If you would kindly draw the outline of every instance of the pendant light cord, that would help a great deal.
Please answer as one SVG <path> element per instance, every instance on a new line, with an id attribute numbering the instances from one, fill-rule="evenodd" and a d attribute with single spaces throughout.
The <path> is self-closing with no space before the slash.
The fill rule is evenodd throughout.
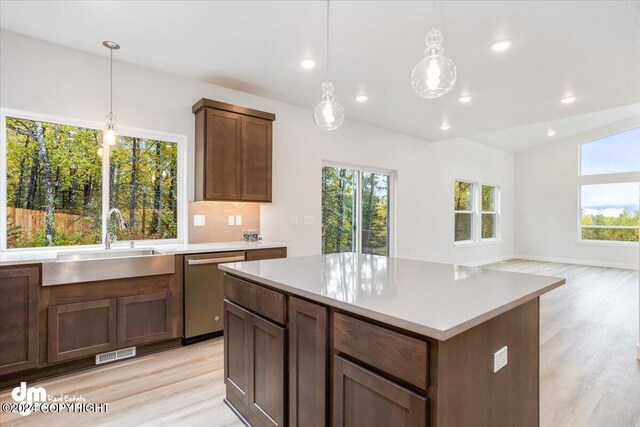
<path id="1" fill-rule="evenodd" d="M 110 49 L 110 114 L 113 115 L 112 110 L 113 90 L 113 49 Z"/>
<path id="2" fill-rule="evenodd" d="M 329 22 L 329 0 L 327 0 L 326 22 L 326 51 L 327 57 L 326 61 L 327 61 L 326 65 L 327 81 L 330 81 L 329 76 L 329 33 L 330 29 Z"/>

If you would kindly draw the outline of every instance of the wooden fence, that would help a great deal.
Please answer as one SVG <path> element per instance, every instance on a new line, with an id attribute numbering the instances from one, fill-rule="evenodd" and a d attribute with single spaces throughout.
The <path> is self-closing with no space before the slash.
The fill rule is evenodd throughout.
<path id="1" fill-rule="evenodd" d="M 7 207 L 8 225 L 15 227 L 20 227 L 22 237 L 32 237 L 35 233 L 45 230 L 45 221 L 46 211 L 32 210 L 11 207 Z M 86 229 L 86 224 L 82 217 L 77 215 L 62 213 L 54 213 L 55 219 L 55 226 L 64 229 L 68 233 L 75 233 Z"/>

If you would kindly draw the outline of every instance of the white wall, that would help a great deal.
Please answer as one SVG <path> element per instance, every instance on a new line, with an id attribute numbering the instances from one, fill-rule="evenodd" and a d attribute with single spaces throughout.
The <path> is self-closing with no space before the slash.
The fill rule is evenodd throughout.
<path id="1" fill-rule="evenodd" d="M 201 97 L 209 98 L 275 113 L 274 133 L 273 204 L 262 206 L 261 230 L 266 239 L 289 243 L 291 255 L 317 254 L 321 251 L 320 228 L 321 203 L 320 192 L 322 160 L 397 170 L 396 242 L 397 256 L 448 262 L 471 263 L 509 257 L 513 252 L 513 155 L 466 140 L 457 140 L 433 144 L 395 132 L 347 120 L 340 130 L 328 133 L 317 129 L 312 120 L 312 112 L 308 109 L 116 61 L 114 73 L 114 111 L 121 125 L 186 135 L 189 143 L 189 170 L 193 167 L 194 118 L 190 107 Z M 2 30 L 0 37 L 0 107 L 101 122 L 108 111 L 108 59 Z M 499 243 L 453 249 L 453 178 L 463 178 L 498 184 L 502 187 L 502 239 Z M 289 225 L 290 215 L 314 215 L 314 225 Z M 188 180 L 188 199 L 193 200 L 193 179 L 191 175 Z"/>
<path id="2" fill-rule="evenodd" d="M 516 256 L 525 258 L 583 264 L 638 269 L 639 250 L 637 245 L 631 246 L 619 246 L 578 243 L 577 233 L 578 219 L 578 198 L 580 181 L 579 172 L 579 144 L 638 126 L 640 126 L 640 116 L 609 125 L 560 141 L 547 144 L 535 149 L 516 154 L 515 159 L 515 235 L 514 239 Z M 640 179 L 640 174 L 636 174 L 636 179 Z"/>

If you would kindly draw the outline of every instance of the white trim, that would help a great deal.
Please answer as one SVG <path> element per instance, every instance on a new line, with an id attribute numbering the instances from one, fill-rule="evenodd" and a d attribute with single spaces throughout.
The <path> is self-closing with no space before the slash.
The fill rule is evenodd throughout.
<path id="1" fill-rule="evenodd" d="M 597 246 L 620 247 L 627 247 L 631 248 L 639 246 L 639 242 L 627 241 L 621 241 L 599 240 L 579 240 L 575 243 L 581 245 L 593 246 Z"/>
<path id="2" fill-rule="evenodd" d="M 490 244 L 499 243 L 501 242 L 501 240 L 497 238 L 492 238 L 490 239 L 482 239 L 478 241 L 475 241 L 471 240 L 454 242 L 454 249 L 458 249 L 466 247 L 481 246 Z"/>
<path id="3" fill-rule="evenodd" d="M 637 359 L 640 360 L 640 343 L 638 343 L 637 346 Z"/>
<path id="4" fill-rule="evenodd" d="M 514 254 L 512 258 L 527 260 L 549 262 L 581 265 L 602 267 L 623 269 L 630 270 L 639 270 L 639 264 L 633 264 L 609 262 L 597 261 L 574 259 L 569 259 L 553 257 L 547 257 L 535 256 L 520 254 Z"/>
<path id="5" fill-rule="evenodd" d="M 509 260 L 514 258 L 514 256 L 510 255 L 505 255 L 507 256 L 502 256 L 493 258 L 485 259 L 478 261 L 462 264 L 469 267 L 478 267 L 486 265 L 495 263 Z"/>
<path id="6" fill-rule="evenodd" d="M 63 248 L 96 248 L 102 246 L 102 240 L 106 226 L 106 214 L 110 208 L 108 195 L 109 181 L 109 173 L 108 162 L 102 162 L 102 218 L 101 243 L 94 245 L 62 246 L 54 247 L 23 248 L 7 249 L 6 245 L 7 239 L 6 209 L 7 201 L 6 158 L 6 116 L 12 117 L 60 124 L 97 130 L 103 130 L 104 123 L 98 122 L 24 111 L 0 107 L 0 161 L 0 189 L 0 251 L 41 250 L 59 250 Z M 178 218 L 177 235 L 176 239 L 148 240 L 135 240 L 135 244 L 143 245 L 154 244 L 182 243 L 187 241 L 188 224 L 187 211 L 187 149 L 188 137 L 183 135 L 118 125 L 118 135 L 176 143 L 178 151 L 177 168 L 178 172 L 177 193 L 177 214 Z M 109 158 L 109 145 L 103 145 L 103 158 Z"/>

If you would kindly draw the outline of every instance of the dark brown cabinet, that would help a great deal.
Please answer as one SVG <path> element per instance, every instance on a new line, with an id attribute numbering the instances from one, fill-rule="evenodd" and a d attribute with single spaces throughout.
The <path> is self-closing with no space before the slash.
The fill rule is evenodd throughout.
<path id="1" fill-rule="evenodd" d="M 48 308 L 48 362 L 53 363 L 92 355 L 113 350 L 117 345 L 117 316 L 116 305 L 118 301 L 114 298 L 54 306 Z"/>
<path id="2" fill-rule="evenodd" d="M 224 343 L 224 380 L 226 387 L 226 394 L 227 398 L 233 405 L 238 406 L 238 402 L 248 408 L 249 402 L 249 373 L 250 369 L 249 364 L 251 326 L 253 314 L 225 300 L 224 307 L 224 322 L 225 326 Z"/>
<path id="3" fill-rule="evenodd" d="M 118 298 L 118 346 L 132 346 L 171 338 L 172 300 L 172 293 L 159 292 L 159 293 L 131 296 Z"/>
<path id="4" fill-rule="evenodd" d="M 195 200 L 247 201 L 252 202 L 272 202 L 272 122 L 276 119 L 273 114 L 206 99 L 202 99 L 192 107 L 195 115 Z"/>
<path id="5" fill-rule="evenodd" d="M 286 421 L 285 380 L 286 329 L 263 318 L 225 299 L 225 382 L 227 392 L 226 399 L 252 426 L 284 426 Z"/>
<path id="6" fill-rule="evenodd" d="M 53 363 L 90 356 L 120 348 L 140 345 L 170 339 L 174 336 L 172 323 L 173 315 L 173 295 L 170 291 L 157 293 L 127 296 L 52 306 L 48 308 L 47 337 L 48 363 Z"/>
<path id="7" fill-rule="evenodd" d="M 392 426 L 423 427 L 427 425 L 427 398 L 423 397 L 339 356 L 334 356 L 333 365 L 333 427 L 359 427 Z"/>
<path id="8" fill-rule="evenodd" d="M 37 367 L 39 347 L 38 343 L 39 331 L 38 291 L 40 279 L 40 271 L 38 266 L 32 267 L 16 267 L 0 268 L 0 311 L 2 318 L 0 325 L 0 375 Z"/>
<path id="9" fill-rule="evenodd" d="M 327 308 L 293 297 L 289 297 L 289 319 L 288 323 L 289 339 L 289 425 L 293 427 L 319 427 L 327 425 L 327 406 L 326 397 L 328 393 L 327 371 L 328 359 L 328 333 Z"/>
<path id="10" fill-rule="evenodd" d="M 249 408 L 257 421 L 257 425 L 272 426 L 285 426 L 285 329 L 273 323 L 254 315 L 252 319 L 249 358 L 250 363 L 249 376 Z"/>
<path id="11" fill-rule="evenodd" d="M 272 259 L 287 258 L 287 247 L 283 248 L 272 248 L 252 250 L 246 252 L 246 261 L 264 260 Z"/>

